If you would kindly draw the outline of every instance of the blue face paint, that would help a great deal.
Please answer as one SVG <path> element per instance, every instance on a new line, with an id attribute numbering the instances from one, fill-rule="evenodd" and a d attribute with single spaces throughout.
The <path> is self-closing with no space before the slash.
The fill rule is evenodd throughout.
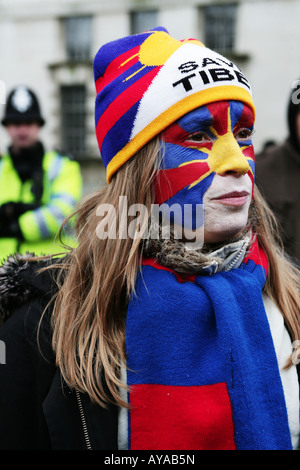
<path id="1" fill-rule="evenodd" d="M 196 206 L 203 203 L 204 194 L 210 186 L 216 173 L 220 174 L 231 171 L 241 174 L 248 173 L 253 180 L 254 172 L 254 156 L 251 138 L 254 118 L 252 111 L 241 102 L 220 102 L 198 108 L 182 117 L 162 134 L 162 140 L 165 146 L 165 152 L 161 168 L 158 174 L 158 185 L 161 189 L 160 203 L 164 202 L 170 206 L 177 203 L 183 210 L 185 205 L 191 206 L 190 215 L 194 229 L 199 225 L 196 219 Z"/>

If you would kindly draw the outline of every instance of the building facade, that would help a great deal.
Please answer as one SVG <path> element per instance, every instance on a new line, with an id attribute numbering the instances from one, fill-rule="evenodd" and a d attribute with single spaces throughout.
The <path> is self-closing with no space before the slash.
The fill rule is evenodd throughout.
<path id="1" fill-rule="evenodd" d="M 38 94 L 47 125 L 43 128 L 42 137 L 47 147 L 53 147 L 74 155 L 81 163 L 84 179 L 85 193 L 105 182 L 103 167 L 99 163 L 100 159 L 94 129 L 94 106 L 95 92 L 92 67 L 93 57 L 102 44 L 126 35 L 143 31 L 159 25 L 167 28 L 171 35 L 177 38 L 194 37 L 201 40 L 208 46 L 219 51 L 238 64 L 252 84 L 257 111 L 257 119 L 254 143 L 258 152 L 267 140 L 280 141 L 285 138 L 287 130 L 286 117 L 287 101 L 293 84 L 300 76 L 300 30 L 298 23 L 300 0 L 238 0 L 234 1 L 190 0 L 0 0 L 0 117 L 4 109 L 1 97 L 5 88 L 7 93 L 17 84 L 27 84 Z M 7 143 L 6 133 L 3 127 L 0 131 L 0 152 L 5 150 Z"/>

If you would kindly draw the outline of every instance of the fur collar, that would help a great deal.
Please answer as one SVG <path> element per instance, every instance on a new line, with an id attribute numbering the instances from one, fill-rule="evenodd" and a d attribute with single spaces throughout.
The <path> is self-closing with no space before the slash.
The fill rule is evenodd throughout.
<path id="1" fill-rule="evenodd" d="M 144 256 L 155 258 L 159 263 L 170 268 L 180 274 L 206 274 L 210 275 L 220 271 L 225 271 L 238 267 L 242 263 L 249 245 L 250 239 L 248 234 L 236 241 L 230 241 L 224 246 L 216 247 L 212 250 L 207 249 L 199 250 L 188 248 L 185 243 L 174 239 L 148 239 L 144 247 Z M 34 254 L 28 253 L 24 255 L 17 254 L 9 256 L 0 268 L 0 325 L 4 323 L 15 310 L 27 302 L 43 298 L 50 300 L 57 290 L 57 285 L 55 281 L 55 269 L 41 271 L 41 269 L 50 265 L 56 260 L 37 261 Z"/>
<path id="2" fill-rule="evenodd" d="M 205 274 L 210 275 L 222 271 L 227 271 L 239 267 L 243 260 L 250 245 L 251 236 L 250 232 L 242 235 L 238 240 L 228 240 L 227 244 L 213 247 L 204 247 L 200 249 L 193 249 L 180 240 L 172 238 L 161 239 L 154 239 L 148 238 L 144 247 L 144 254 L 146 257 L 155 258 L 159 264 L 167 267 L 180 274 L 194 275 Z"/>
<path id="3" fill-rule="evenodd" d="M 0 266 L 0 325 L 4 323 L 15 310 L 27 302 L 37 298 L 49 297 L 53 295 L 56 285 L 53 276 L 49 271 L 40 272 L 40 269 L 49 265 L 49 261 L 38 261 L 34 260 L 34 254 L 30 253 L 24 255 L 16 254 L 8 257 L 4 263 Z"/>

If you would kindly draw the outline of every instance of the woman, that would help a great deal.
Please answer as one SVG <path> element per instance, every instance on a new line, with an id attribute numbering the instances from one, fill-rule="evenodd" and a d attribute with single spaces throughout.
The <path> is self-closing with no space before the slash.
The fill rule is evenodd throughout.
<path id="1" fill-rule="evenodd" d="M 1 339 L 6 346 L 6 365 L 1 368 L 1 444 L 2 448 L 101 449 L 297 449 L 299 432 L 299 388 L 292 343 L 299 338 L 299 274 L 286 260 L 275 242 L 273 218 L 254 185 L 254 156 L 251 138 L 256 114 L 248 81 L 234 64 L 193 39 L 176 41 L 162 27 L 142 34 L 120 39 L 101 48 L 94 60 L 96 91 L 96 133 L 109 184 L 82 202 L 77 212 L 78 247 L 56 261 L 10 259 L 2 268 L 1 313 L 6 320 L 1 329 Z"/>

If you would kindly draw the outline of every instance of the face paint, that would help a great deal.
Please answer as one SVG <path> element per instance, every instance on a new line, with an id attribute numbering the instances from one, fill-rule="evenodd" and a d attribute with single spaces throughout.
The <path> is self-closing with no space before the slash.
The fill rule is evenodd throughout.
<path id="1" fill-rule="evenodd" d="M 254 184 L 254 154 L 251 137 L 254 121 L 253 113 L 250 108 L 240 102 L 230 101 L 223 101 L 201 107 L 187 114 L 166 129 L 161 137 L 165 147 L 165 152 L 161 167 L 157 175 L 155 188 L 156 204 L 165 203 L 169 205 L 178 204 L 183 208 L 185 203 L 194 206 L 205 203 L 204 196 L 211 186 L 215 178 L 226 177 L 223 181 L 224 189 L 222 195 L 233 191 L 225 191 L 229 176 L 231 176 L 231 184 L 228 188 L 233 188 L 237 193 L 238 186 L 232 184 L 232 178 L 236 181 L 240 177 L 244 175 L 243 182 L 243 192 L 250 192 L 248 199 L 250 205 Z M 222 201 L 223 205 L 234 206 L 243 205 L 243 200 L 233 197 Z"/>

